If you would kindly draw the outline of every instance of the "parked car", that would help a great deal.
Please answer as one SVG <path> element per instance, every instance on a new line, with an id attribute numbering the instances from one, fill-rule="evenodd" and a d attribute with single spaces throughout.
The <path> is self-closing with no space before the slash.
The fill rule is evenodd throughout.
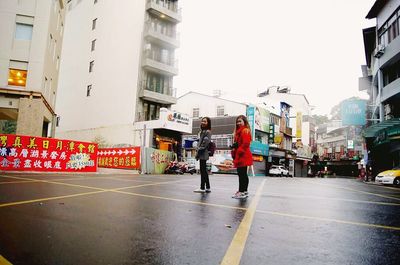
<path id="1" fill-rule="evenodd" d="M 290 176 L 289 173 L 288 169 L 281 165 L 272 165 L 269 171 L 269 175 L 281 176 L 282 177 L 284 176 L 288 177 Z"/>
<path id="2" fill-rule="evenodd" d="M 390 184 L 398 186 L 400 186 L 400 167 L 396 167 L 391 170 L 388 170 L 381 172 L 376 176 L 375 181 L 377 183 L 386 184 Z"/>

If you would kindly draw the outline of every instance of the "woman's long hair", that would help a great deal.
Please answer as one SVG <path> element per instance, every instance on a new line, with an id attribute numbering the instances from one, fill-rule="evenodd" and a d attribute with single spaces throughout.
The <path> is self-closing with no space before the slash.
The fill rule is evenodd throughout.
<path id="1" fill-rule="evenodd" d="M 201 121 L 204 119 L 208 120 L 207 121 L 207 126 L 204 128 L 201 127 L 201 122 L 200 125 L 200 129 L 203 130 L 203 129 L 207 130 L 211 130 L 211 119 L 208 117 L 202 117 Z"/>
<path id="2" fill-rule="evenodd" d="M 236 118 L 235 123 L 235 128 L 233 133 L 235 138 L 236 134 L 236 132 L 239 128 L 237 124 L 238 119 L 242 119 L 244 122 L 244 126 L 250 130 L 250 127 L 247 117 L 243 115 L 240 115 Z"/>

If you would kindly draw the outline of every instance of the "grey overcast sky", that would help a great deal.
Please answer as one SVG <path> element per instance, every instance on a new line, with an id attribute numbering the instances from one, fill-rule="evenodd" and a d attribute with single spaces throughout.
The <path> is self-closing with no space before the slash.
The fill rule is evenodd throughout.
<path id="1" fill-rule="evenodd" d="M 315 106 L 314 114 L 329 114 L 331 108 L 342 100 L 352 96 L 366 96 L 358 91 L 358 79 L 361 75 L 361 65 L 365 64 L 362 29 L 375 25 L 375 20 L 364 19 L 375 0 L 204 0 L 200 1 L 188 0 L 180 0 L 183 20 L 179 26 L 181 45 L 177 52 L 179 63 L 179 75 L 175 78 L 174 85 L 178 90 L 178 96 L 190 91 L 195 91 L 211 95 L 214 89 L 223 90 L 223 98 L 244 102 L 252 102 L 258 91 L 273 85 L 283 85 L 290 86 L 292 92 L 305 94 L 311 105 Z"/>

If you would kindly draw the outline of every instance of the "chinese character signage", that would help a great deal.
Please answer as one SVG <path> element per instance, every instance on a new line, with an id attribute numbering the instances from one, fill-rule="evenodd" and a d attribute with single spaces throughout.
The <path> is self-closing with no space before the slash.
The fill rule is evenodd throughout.
<path id="1" fill-rule="evenodd" d="M 302 136 L 302 112 L 297 112 L 296 117 L 296 138 L 301 138 Z"/>
<path id="2" fill-rule="evenodd" d="M 74 172 L 78 171 L 83 172 L 96 172 L 97 168 L 97 143 L 82 142 L 69 140 L 63 140 L 51 138 L 45 138 L 33 136 L 12 135 L 6 134 L 0 134 L 0 170 L 25 171 L 47 171 Z"/>
<path id="3" fill-rule="evenodd" d="M 140 169 L 140 147 L 130 147 L 128 148 L 103 148 L 99 149 L 97 154 L 98 156 L 98 166 L 101 167 L 111 168 L 132 169 Z"/>
<path id="4" fill-rule="evenodd" d="M 366 123 L 366 101 L 364 100 L 345 100 L 341 105 L 342 126 L 351 125 L 365 125 Z"/>

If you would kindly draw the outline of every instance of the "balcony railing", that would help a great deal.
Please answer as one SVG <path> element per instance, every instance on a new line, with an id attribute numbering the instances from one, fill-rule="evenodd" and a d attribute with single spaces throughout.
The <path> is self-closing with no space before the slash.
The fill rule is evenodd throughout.
<path id="1" fill-rule="evenodd" d="M 180 39 L 180 33 L 175 30 L 171 30 L 169 31 L 164 29 L 160 26 L 152 25 L 151 21 L 146 21 L 145 24 L 145 28 L 146 30 L 150 30 L 162 35 L 173 39 L 178 40 Z"/>
<path id="2" fill-rule="evenodd" d="M 178 60 L 175 59 L 170 57 L 164 57 L 160 54 L 162 53 L 155 53 L 149 50 L 148 49 L 145 53 L 144 57 L 147 59 L 150 59 L 160 63 L 165 64 L 172 67 L 177 68 L 178 66 Z"/>
<path id="3" fill-rule="evenodd" d="M 156 86 L 152 85 L 148 85 L 147 82 L 143 81 L 142 82 L 142 86 L 141 84 L 142 89 L 149 91 L 150 91 L 164 95 L 174 97 L 176 97 L 177 91 L 177 89 L 172 87 L 168 87 L 166 86 L 157 88 Z"/>
<path id="4" fill-rule="evenodd" d="M 145 25 L 145 33 L 148 38 L 150 38 L 150 41 L 153 42 L 158 43 L 163 46 L 167 45 L 169 47 L 174 48 L 178 48 L 179 44 L 180 34 L 174 30 L 167 30 L 164 28 L 159 27 L 155 25 L 150 22 L 146 22 Z"/>
<path id="5" fill-rule="evenodd" d="M 180 15 L 181 15 L 181 8 L 179 8 L 178 3 L 178 1 L 174 1 L 160 0 L 148 0 L 148 3 L 153 3 L 159 6 L 167 9 Z"/>

